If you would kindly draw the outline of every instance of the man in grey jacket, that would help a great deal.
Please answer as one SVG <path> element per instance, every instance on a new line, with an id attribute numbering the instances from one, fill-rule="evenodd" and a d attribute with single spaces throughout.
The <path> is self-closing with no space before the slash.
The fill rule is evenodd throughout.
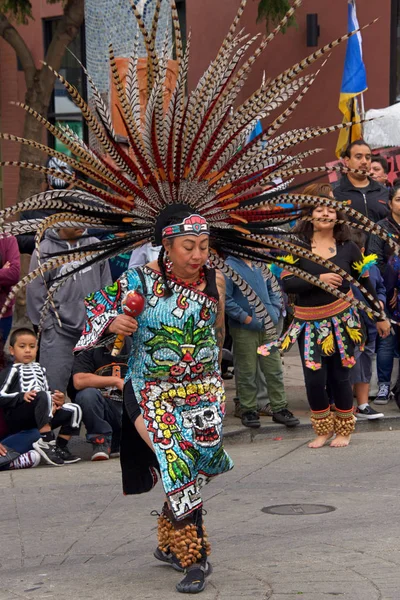
<path id="1" fill-rule="evenodd" d="M 83 268 L 75 275 L 67 279 L 57 290 L 53 296 L 54 305 L 61 323 L 61 327 L 52 304 L 43 320 L 40 341 L 40 364 L 46 368 L 50 389 L 65 392 L 72 372 L 73 356 L 73 349 L 81 334 L 85 322 L 86 314 L 83 300 L 89 294 L 112 283 L 108 262 Z M 40 256 L 43 263 L 47 255 L 94 243 L 98 239 L 90 236 L 84 236 L 84 230 L 79 228 L 63 228 L 47 231 L 43 240 L 40 245 Z M 38 327 L 47 298 L 47 292 L 58 277 L 69 271 L 70 263 L 45 273 L 45 282 L 39 276 L 27 287 L 27 313 L 34 326 Z M 35 252 L 31 257 L 30 271 L 34 270 L 38 265 Z"/>

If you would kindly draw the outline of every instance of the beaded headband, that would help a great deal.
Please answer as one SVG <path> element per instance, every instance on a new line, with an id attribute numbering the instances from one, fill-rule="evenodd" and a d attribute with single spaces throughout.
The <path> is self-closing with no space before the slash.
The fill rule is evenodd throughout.
<path id="1" fill-rule="evenodd" d="M 205 234 L 209 235 L 210 233 L 209 227 L 207 221 L 201 216 L 197 214 L 193 214 L 185 218 L 182 222 L 177 224 L 169 225 L 162 230 L 162 238 L 174 237 L 188 235 L 200 235 Z"/>

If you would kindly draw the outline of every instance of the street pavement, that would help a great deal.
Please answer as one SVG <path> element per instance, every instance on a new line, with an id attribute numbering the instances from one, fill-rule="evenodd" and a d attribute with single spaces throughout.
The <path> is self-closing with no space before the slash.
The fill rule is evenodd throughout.
<path id="1" fill-rule="evenodd" d="M 226 445 L 235 462 L 235 469 L 212 482 L 204 491 L 207 527 L 213 547 L 212 559 L 214 571 L 201 598 L 205 600 L 330 600 L 335 597 L 348 600 L 400 600 L 400 491 L 399 468 L 400 431 L 356 433 L 349 448 L 312 450 L 307 447 L 307 428 L 304 438 L 271 439 L 262 435 L 253 443 L 234 443 L 228 437 Z M 149 598 L 176 599 L 175 585 L 180 576 L 168 566 L 157 563 L 152 554 L 156 544 L 156 518 L 149 513 L 162 505 L 162 486 L 143 496 L 125 497 L 121 493 L 119 460 L 100 463 L 86 461 L 59 468 L 43 467 L 0 474 L 1 515 L 0 520 L 0 600 L 140 600 Z M 263 507 L 291 504 L 290 515 L 282 516 L 262 512 Z M 306 514 L 308 504 L 330 506 L 336 509 L 326 514 Z"/>
<path id="2" fill-rule="evenodd" d="M 291 410 L 300 418 L 301 425 L 291 430 L 273 423 L 270 417 L 262 417 L 262 428 L 255 433 L 243 427 L 233 415 L 234 383 L 227 382 L 227 416 L 225 422 L 225 444 L 235 462 L 235 469 L 212 482 L 204 491 L 207 527 L 212 545 L 213 572 L 201 600 L 330 600 L 335 597 L 345 600 L 400 600 L 400 458 L 400 412 L 394 402 L 382 407 L 385 418 L 373 423 L 359 423 L 349 448 L 310 450 L 306 443 L 312 436 L 300 362 L 297 352 L 291 352 L 285 359 L 285 384 Z M 126 498 L 122 495 L 119 460 L 90 463 L 91 448 L 82 437 L 72 443 L 72 450 L 84 458 L 82 462 L 60 468 L 49 467 L 0 473 L 0 600 L 107 600 L 178 599 L 175 585 L 181 575 L 152 558 L 156 542 L 156 518 L 150 511 L 160 509 L 163 499 L 160 483 L 150 494 Z M 335 508 L 326 514 L 306 514 L 310 503 Z M 286 515 L 269 514 L 261 509 L 278 505 L 289 505 Z"/>

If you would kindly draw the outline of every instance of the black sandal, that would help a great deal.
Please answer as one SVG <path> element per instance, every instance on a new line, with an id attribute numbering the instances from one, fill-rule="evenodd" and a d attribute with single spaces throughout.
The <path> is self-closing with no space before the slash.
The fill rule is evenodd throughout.
<path id="1" fill-rule="evenodd" d="M 185 577 L 176 586 L 177 591 L 181 593 L 189 593 L 193 594 L 202 592 L 205 588 L 206 583 L 205 578 L 212 574 L 212 568 L 211 564 L 207 561 L 205 565 L 197 563 L 190 566 L 187 570 Z"/>

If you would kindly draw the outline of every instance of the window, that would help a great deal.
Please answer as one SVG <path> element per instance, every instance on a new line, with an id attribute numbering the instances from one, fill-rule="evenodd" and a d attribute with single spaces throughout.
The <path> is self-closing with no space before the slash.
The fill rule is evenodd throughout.
<path id="1" fill-rule="evenodd" d="M 72 102 L 67 91 L 61 82 L 56 79 L 52 100 L 50 104 L 48 115 L 48 120 L 52 123 L 56 125 L 60 124 L 69 126 L 81 139 L 87 139 L 87 129 L 79 108 Z M 85 76 L 79 64 L 73 55 L 74 55 L 85 65 L 85 51 L 84 26 L 68 48 L 71 52 L 66 51 L 63 57 L 59 72 L 68 82 L 75 86 L 78 91 L 85 100 L 87 96 Z M 45 52 L 46 52 L 50 44 L 58 23 L 57 19 L 44 20 Z M 67 154 L 71 154 L 69 150 L 58 140 L 54 139 L 49 133 L 49 141 L 48 145 L 58 150 Z"/>
<path id="2" fill-rule="evenodd" d="M 185 50 L 186 46 L 187 37 L 186 32 L 186 0 L 176 0 L 176 4 L 179 20 L 181 31 L 183 49 Z"/>

